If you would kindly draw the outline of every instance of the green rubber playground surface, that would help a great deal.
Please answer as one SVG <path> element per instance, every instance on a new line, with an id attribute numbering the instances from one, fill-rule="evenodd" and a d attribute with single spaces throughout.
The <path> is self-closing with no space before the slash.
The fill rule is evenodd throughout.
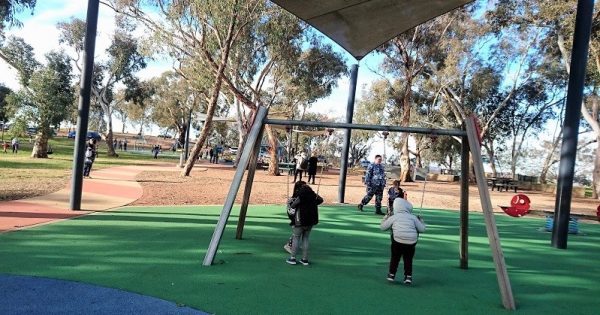
<path id="1" fill-rule="evenodd" d="M 429 230 L 421 235 L 415 259 L 413 286 L 385 281 L 389 256 L 389 234 L 379 231 L 380 217 L 369 212 L 359 213 L 352 207 L 321 207 L 321 222 L 311 235 L 311 266 L 285 264 L 286 254 L 282 248 L 290 233 L 282 206 L 251 206 L 243 240 L 234 240 L 237 217 L 231 217 L 213 266 L 204 268 L 201 264 L 218 216 L 220 207 L 128 207 L 20 231 L 0 234 L 0 273 L 40 276 L 78 281 L 126 290 L 164 299 L 211 313 L 226 314 L 509 314 L 502 307 L 494 268 L 481 214 L 471 214 L 469 270 L 458 269 L 458 212 L 426 209 L 423 213 Z M 532 218 L 515 218 L 499 215 L 496 217 L 519 314 L 597 314 L 600 309 L 600 224 L 580 224 L 581 235 L 569 236 L 569 250 L 557 250 L 549 246 L 550 234 L 539 230 L 544 224 L 544 220 Z"/>

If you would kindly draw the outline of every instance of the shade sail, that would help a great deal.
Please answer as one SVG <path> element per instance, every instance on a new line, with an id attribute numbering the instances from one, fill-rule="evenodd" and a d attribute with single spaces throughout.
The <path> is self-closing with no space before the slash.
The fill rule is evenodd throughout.
<path id="1" fill-rule="evenodd" d="M 340 45 L 358 60 L 362 59 L 368 53 L 387 41 L 408 30 L 431 19 L 448 12 L 474 0 L 271 0 L 275 3 L 308 23 Z"/>

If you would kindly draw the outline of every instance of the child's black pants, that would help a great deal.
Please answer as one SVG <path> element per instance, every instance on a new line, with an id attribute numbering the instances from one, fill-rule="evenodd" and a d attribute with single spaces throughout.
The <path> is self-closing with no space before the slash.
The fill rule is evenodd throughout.
<path id="1" fill-rule="evenodd" d="M 404 269 L 404 275 L 408 275 L 412 276 L 412 269 L 413 259 L 415 252 L 416 247 L 416 243 L 411 245 L 399 243 L 395 241 L 392 236 L 391 249 L 391 256 L 389 268 L 389 273 L 395 275 L 397 271 L 400 259 L 401 258 L 403 259 Z"/>

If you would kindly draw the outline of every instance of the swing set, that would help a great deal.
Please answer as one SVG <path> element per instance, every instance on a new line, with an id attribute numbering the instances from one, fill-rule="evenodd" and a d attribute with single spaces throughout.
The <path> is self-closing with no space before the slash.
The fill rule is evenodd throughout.
<path id="1" fill-rule="evenodd" d="M 491 201 L 484 174 L 479 141 L 474 116 L 465 121 L 465 130 L 447 129 L 435 129 L 382 125 L 374 125 L 309 121 L 267 119 L 268 108 L 260 106 L 257 111 L 235 174 L 205 257 L 202 264 L 208 266 L 212 265 L 243 178 L 247 168 L 246 183 L 242 200 L 236 234 L 236 239 L 242 239 L 246 216 L 263 132 L 265 124 L 288 126 L 304 126 L 347 129 L 347 137 L 351 129 L 428 134 L 438 136 L 442 135 L 460 137 L 462 145 L 461 182 L 460 229 L 460 268 L 468 269 L 468 201 L 469 153 L 471 153 L 480 194 L 487 232 L 502 297 L 506 308 L 514 309 L 514 300 L 494 216 Z M 345 175 L 340 171 L 341 180 L 345 180 Z M 424 190 L 421 198 L 424 199 Z"/>

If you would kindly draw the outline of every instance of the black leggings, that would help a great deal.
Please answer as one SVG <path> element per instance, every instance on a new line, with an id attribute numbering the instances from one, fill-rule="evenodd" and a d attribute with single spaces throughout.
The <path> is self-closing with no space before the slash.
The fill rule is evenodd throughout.
<path id="1" fill-rule="evenodd" d="M 294 181 L 295 183 L 298 177 L 299 177 L 299 180 L 302 181 L 303 171 L 304 170 L 296 169 L 294 175 Z"/>
<path id="2" fill-rule="evenodd" d="M 412 268 L 414 253 L 415 255 L 416 244 L 404 244 L 396 242 L 392 236 L 391 251 L 391 257 L 389 267 L 389 273 L 395 275 L 397 271 L 400 259 L 403 258 L 404 268 L 404 276 L 412 276 Z"/>
<path id="3" fill-rule="evenodd" d="M 309 183 L 311 182 L 311 178 L 312 178 L 312 182 L 313 184 L 315 183 L 315 179 L 316 175 L 314 174 L 310 174 L 309 172 L 308 177 L 308 178 L 307 182 Z"/>

